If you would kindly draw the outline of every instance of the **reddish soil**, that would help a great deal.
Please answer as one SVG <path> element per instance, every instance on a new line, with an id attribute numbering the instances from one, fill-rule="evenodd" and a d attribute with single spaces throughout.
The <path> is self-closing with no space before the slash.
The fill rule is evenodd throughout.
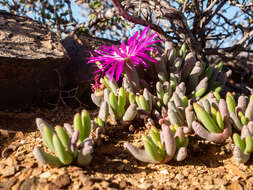
<path id="1" fill-rule="evenodd" d="M 217 145 L 203 141 L 195 136 L 190 137 L 190 144 L 188 148 L 189 157 L 183 162 L 170 161 L 168 164 L 148 164 L 142 163 L 134 159 L 123 147 L 124 142 L 129 141 L 137 146 L 141 146 L 141 136 L 146 132 L 144 127 L 134 126 L 135 130 L 124 129 L 120 131 L 115 127 L 105 139 L 103 145 L 95 149 L 93 161 L 88 167 L 82 168 L 75 166 L 71 166 L 59 168 L 52 168 L 47 165 L 41 165 L 37 163 L 33 156 L 32 151 L 35 146 L 45 147 L 42 142 L 40 133 L 37 130 L 34 122 L 36 117 L 41 117 L 47 120 L 52 124 L 63 124 L 65 121 L 71 123 L 74 113 L 80 110 L 72 110 L 60 108 L 53 110 L 36 110 L 30 113 L 14 113 L 0 112 L 0 181 L 0 189 L 24 190 L 29 189 L 69 189 L 73 190 L 80 189 L 163 189 L 226 189 L 234 190 L 247 189 L 253 189 L 253 173 L 252 158 L 246 165 L 236 164 L 233 160 L 231 150 L 231 139 L 224 145 Z"/>

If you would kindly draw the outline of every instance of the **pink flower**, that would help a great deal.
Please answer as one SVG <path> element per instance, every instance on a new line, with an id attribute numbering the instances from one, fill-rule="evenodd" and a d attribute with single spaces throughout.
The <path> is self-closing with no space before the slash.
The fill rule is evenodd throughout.
<path id="1" fill-rule="evenodd" d="M 100 82 L 101 75 L 100 74 L 96 74 L 94 78 L 94 84 L 91 85 L 92 91 L 94 92 L 102 88 L 103 88 L 103 86 Z"/>
<path id="2" fill-rule="evenodd" d="M 99 71 L 105 72 L 105 75 L 110 75 L 111 81 L 116 73 L 116 81 L 118 81 L 124 69 L 124 65 L 127 63 L 130 64 L 132 63 L 136 65 L 141 64 L 148 68 L 148 66 L 144 60 L 148 60 L 156 63 L 157 61 L 149 56 L 148 52 L 156 48 L 152 46 L 155 43 L 162 41 L 160 40 L 155 40 L 158 36 L 157 32 L 151 35 L 150 34 L 148 25 L 142 32 L 138 38 L 138 31 L 128 40 L 127 45 L 122 40 L 120 47 L 113 45 L 109 47 L 107 46 L 103 46 L 98 50 L 94 50 L 97 55 L 96 57 L 90 57 L 88 63 L 94 63 L 99 62 L 99 69 L 94 73 L 101 72 Z"/>

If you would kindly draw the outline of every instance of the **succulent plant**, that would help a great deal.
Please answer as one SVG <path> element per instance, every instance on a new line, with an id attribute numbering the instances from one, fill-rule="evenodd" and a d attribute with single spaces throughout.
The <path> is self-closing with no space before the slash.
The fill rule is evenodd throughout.
<path id="1" fill-rule="evenodd" d="M 36 121 L 37 126 L 41 133 L 44 144 L 55 154 L 55 156 L 48 154 L 38 147 L 35 147 L 33 151 L 35 157 L 40 163 L 44 164 L 48 164 L 55 167 L 59 167 L 65 165 L 69 165 L 74 162 L 80 166 L 86 166 L 91 162 L 92 158 L 93 146 L 93 141 L 91 137 L 90 139 L 91 125 L 90 116 L 86 110 L 84 110 L 80 113 L 75 114 L 73 123 L 73 127 L 69 124 L 65 123 L 63 128 L 58 125 L 54 128 L 50 126 L 47 122 L 40 118 L 37 118 Z"/>
<path id="2" fill-rule="evenodd" d="M 144 94 L 139 94 L 138 92 L 135 96 L 134 94 L 130 92 L 129 97 L 129 102 L 133 103 L 135 102 L 137 106 L 138 113 L 141 115 L 150 115 L 152 110 L 153 104 L 154 101 L 153 96 L 147 89 L 148 88 L 144 88 L 143 93 Z M 135 99 L 132 98 L 135 97 Z"/>
<path id="3" fill-rule="evenodd" d="M 234 133 L 233 136 L 233 140 L 235 144 L 235 146 L 233 152 L 234 157 L 235 161 L 239 162 L 240 163 L 245 163 L 248 161 L 253 150 L 253 121 L 250 121 L 248 124 L 243 126 L 241 131 L 241 135 L 237 134 L 239 133 Z"/>
<path id="4" fill-rule="evenodd" d="M 232 127 L 230 123 L 228 111 L 226 103 L 224 99 L 220 99 L 218 105 L 215 103 L 211 103 L 211 100 L 203 99 L 204 100 L 197 102 L 199 103 L 193 103 L 193 106 L 196 117 L 198 121 L 193 121 L 192 123 L 192 127 L 196 134 L 205 139 L 212 142 L 219 143 L 223 143 L 226 139 L 230 137 L 232 133 Z"/>
<path id="5" fill-rule="evenodd" d="M 180 94 L 176 90 L 173 94 L 172 98 L 170 100 L 167 105 L 167 109 L 163 107 L 161 112 L 162 112 L 161 116 L 159 120 L 159 124 L 161 125 L 164 123 L 168 125 L 169 125 L 173 132 L 177 132 L 176 131 L 178 127 L 182 127 L 184 131 L 185 134 L 190 134 L 193 132 L 192 127 L 192 123 L 195 119 L 195 115 L 194 113 L 191 105 L 188 105 L 189 102 L 187 97 L 183 96 L 183 94 L 179 95 Z M 182 98 L 179 97 L 181 96 Z"/>
<path id="6" fill-rule="evenodd" d="M 184 160 L 187 156 L 187 151 L 186 147 L 188 146 L 188 138 L 184 136 L 183 130 L 182 128 L 178 128 L 176 134 L 173 133 L 168 125 L 164 124 L 162 124 L 162 130 L 159 134 L 159 132 L 156 127 L 152 126 L 150 132 L 149 131 L 149 136 L 143 135 L 142 139 L 144 143 L 144 151 L 143 149 L 139 149 L 131 144 L 130 143 L 126 143 L 125 142 L 124 147 L 128 149 L 131 154 L 137 159 L 144 162 L 157 163 L 166 163 L 174 158 L 175 160 L 180 161 Z"/>
<path id="7" fill-rule="evenodd" d="M 169 90 L 173 92 L 180 83 L 184 82 L 186 91 L 185 93 L 189 98 L 198 97 L 202 97 L 210 91 L 214 91 L 220 89 L 220 87 L 224 85 L 226 81 L 230 74 L 230 71 L 226 73 L 221 72 L 223 65 L 222 61 L 216 65 L 208 65 L 203 62 L 197 61 L 194 54 L 190 52 L 188 54 L 185 45 L 184 43 L 179 50 L 175 49 L 168 49 L 164 51 L 167 52 L 163 54 L 159 60 L 159 64 L 155 64 L 159 79 L 162 83 L 169 82 L 170 86 Z M 161 89 L 161 84 L 159 84 L 159 89 Z"/>
<path id="8" fill-rule="evenodd" d="M 105 94 L 107 94 L 105 98 L 105 99 L 109 104 L 109 106 L 112 111 L 111 110 L 111 115 L 114 115 L 115 119 L 118 123 L 125 124 L 126 124 L 133 120 L 135 117 L 137 113 L 137 108 L 136 104 L 127 104 L 127 94 L 123 87 L 120 87 L 116 95 L 114 92 L 110 92 L 108 95 L 108 93 L 105 89 Z"/>
<path id="9" fill-rule="evenodd" d="M 103 101 L 100 106 L 98 115 L 95 119 L 94 117 L 94 122 L 100 127 L 105 127 L 105 124 L 107 120 L 107 118 L 109 114 L 109 107 L 107 102 L 105 101 Z"/>
<path id="10" fill-rule="evenodd" d="M 226 101 L 230 117 L 231 118 L 233 122 L 233 126 L 238 130 L 240 131 L 245 124 L 246 126 L 249 121 L 253 121 L 253 95 L 250 96 L 250 98 L 248 98 L 245 96 L 242 95 L 238 97 L 237 105 L 234 97 L 229 91 L 226 95 Z"/>
<path id="11" fill-rule="evenodd" d="M 100 84 L 102 84 L 97 87 L 99 88 L 92 88 L 94 89 L 94 93 L 91 94 L 91 98 L 94 104 L 96 104 L 99 108 L 104 100 L 104 90 L 105 88 L 112 92 L 115 92 L 113 93 L 117 94 L 117 91 L 119 87 L 118 86 L 115 80 L 112 77 L 112 80 L 108 80 L 110 79 L 106 76 L 104 78 L 100 78 L 99 81 Z M 96 80 L 98 80 L 97 78 Z"/>
<path id="12" fill-rule="evenodd" d="M 105 122 L 106 122 L 108 116 L 109 116 L 119 123 L 123 124 L 127 124 L 134 119 L 137 114 L 137 106 L 135 103 L 135 95 L 126 91 L 125 88 L 121 87 L 119 88 L 115 80 L 114 79 L 110 80 L 109 80 L 108 76 L 100 79 L 101 83 L 104 84 L 105 88 L 101 89 L 100 89 L 98 94 L 94 93 L 90 96 L 95 104 L 100 107 L 99 114 L 97 118 L 95 118 L 95 124 L 96 122 L 99 126 L 103 127 Z M 133 95 L 133 101 L 130 97 Z"/>
<path id="13" fill-rule="evenodd" d="M 156 84 L 156 94 L 159 100 L 159 102 L 155 103 L 159 106 L 157 107 L 166 106 L 167 106 L 168 103 L 172 96 L 173 91 L 172 86 L 169 82 L 170 81 L 166 81 L 164 82 L 158 81 Z"/>
<path id="14" fill-rule="evenodd" d="M 139 79 L 137 71 L 135 66 L 142 65 L 148 69 L 148 64 L 143 60 L 148 60 L 153 62 L 157 62 L 157 60 L 151 57 L 150 54 L 151 51 L 157 51 L 154 45 L 162 41 L 158 39 L 158 33 L 151 34 L 149 30 L 150 26 L 147 26 L 138 36 L 138 31 L 127 41 L 127 45 L 123 40 L 119 47 L 114 45 L 110 46 L 102 46 L 99 50 L 95 50 L 93 56 L 89 58 L 89 63 L 95 63 L 100 68 L 95 72 L 102 72 L 106 76 L 110 76 L 111 81 L 115 75 L 116 81 L 119 81 L 121 75 L 124 73 L 127 77 L 132 88 L 133 92 L 137 93 L 140 89 L 140 85 L 141 81 Z"/>

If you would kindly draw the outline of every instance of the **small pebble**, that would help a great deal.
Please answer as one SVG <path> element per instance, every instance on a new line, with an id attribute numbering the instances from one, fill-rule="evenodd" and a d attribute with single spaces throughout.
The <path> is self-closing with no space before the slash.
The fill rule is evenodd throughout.
<path id="1" fill-rule="evenodd" d="M 43 173 L 40 175 L 40 178 L 49 178 L 51 175 L 52 174 L 48 171 Z"/>

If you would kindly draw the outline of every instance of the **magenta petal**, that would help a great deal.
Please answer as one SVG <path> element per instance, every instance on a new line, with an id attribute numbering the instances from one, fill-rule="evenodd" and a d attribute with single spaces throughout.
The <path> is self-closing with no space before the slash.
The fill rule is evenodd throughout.
<path id="1" fill-rule="evenodd" d="M 124 61 L 123 61 L 119 63 L 118 66 L 116 73 L 116 81 L 118 81 L 120 77 L 121 73 L 122 75 L 124 65 Z"/>
<path id="2" fill-rule="evenodd" d="M 137 55 L 152 62 L 158 63 L 156 62 L 158 61 L 152 58 L 148 55 L 144 53 L 138 53 Z"/>
<path id="3" fill-rule="evenodd" d="M 150 27 L 151 26 L 147 26 L 142 32 L 139 38 L 138 37 L 138 41 L 141 41 L 143 39 Z"/>
<path id="4" fill-rule="evenodd" d="M 124 53 L 125 52 L 126 54 L 127 49 L 126 51 L 126 46 L 124 42 L 125 41 L 122 41 L 121 46 L 120 46 Z"/>
<path id="5" fill-rule="evenodd" d="M 106 76 L 112 71 L 112 67 L 111 67 L 106 71 L 105 76 Z"/>
<path id="6" fill-rule="evenodd" d="M 133 59 L 135 64 L 136 62 L 139 63 L 143 64 L 145 67 L 149 67 L 148 66 L 145 62 L 145 61 L 140 58 L 136 56 L 133 58 L 132 57 L 132 61 Z M 136 65 L 137 65 L 138 64 L 136 64 Z"/>
<path id="7" fill-rule="evenodd" d="M 131 43 L 134 39 L 135 41 L 138 35 L 138 30 L 134 35 L 134 36 L 129 39 L 128 42 L 129 43 Z"/>
<path id="8" fill-rule="evenodd" d="M 138 38 L 138 31 L 130 38 L 126 44 L 123 40 L 119 47 L 114 45 L 108 46 L 103 45 L 100 49 L 96 50 L 91 54 L 93 57 L 88 58 L 88 63 L 95 63 L 99 62 L 99 69 L 95 73 L 102 71 L 106 75 L 110 75 L 110 79 L 113 80 L 114 75 L 116 71 L 116 81 L 119 80 L 124 68 L 125 60 L 131 59 L 132 64 L 136 65 L 141 64 L 148 68 L 148 66 L 144 60 L 148 60 L 154 62 L 158 62 L 148 55 L 150 51 L 159 51 L 152 45 L 161 41 L 161 40 L 154 38 L 158 37 L 157 32 L 151 35 L 149 29 L 148 25 L 140 34 Z"/>
<path id="9" fill-rule="evenodd" d="M 113 78 L 116 68 L 116 64 L 113 64 L 112 66 L 112 70 L 110 75 L 110 79 L 112 82 Z"/>
<path id="10" fill-rule="evenodd" d="M 112 47 L 113 49 L 116 53 L 117 54 L 121 57 L 125 57 L 125 55 L 121 53 L 121 52 L 117 47 L 113 45 Z"/>

